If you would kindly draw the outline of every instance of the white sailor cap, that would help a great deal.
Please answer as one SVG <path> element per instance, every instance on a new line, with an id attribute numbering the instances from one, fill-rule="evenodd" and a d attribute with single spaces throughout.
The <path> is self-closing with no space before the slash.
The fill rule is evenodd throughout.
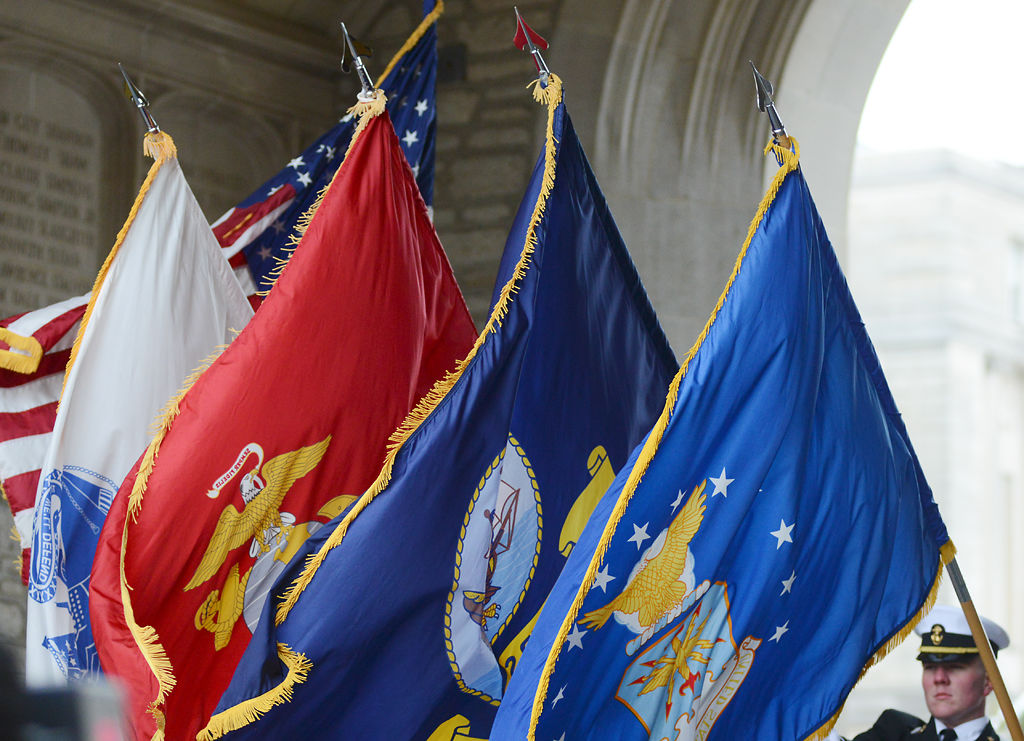
<path id="1" fill-rule="evenodd" d="M 923 638 L 918 659 L 925 663 L 956 661 L 979 653 L 964 612 L 959 606 L 936 605 L 915 628 L 915 632 Z M 981 621 L 995 654 L 1001 649 L 1009 646 L 1009 636 L 1003 628 L 988 618 L 981 617 Z"/>

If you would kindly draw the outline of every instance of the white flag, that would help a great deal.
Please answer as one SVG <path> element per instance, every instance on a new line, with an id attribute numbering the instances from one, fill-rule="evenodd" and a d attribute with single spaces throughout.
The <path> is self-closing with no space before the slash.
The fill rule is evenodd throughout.
<path id="1" fill-rule="evenodd" d="M 100 671 L 89 622 L 88 599 L 89 576 L 100 528 L 120 483 L 149 444 L 154 421 L 167 401 L 179 391 L 188 375 L 219 346 L 227 344 L 252 316 L 251 308 L 181 172 L 170 137 L 160 133 L 147 136 L 147 148 L 156 158 L 127 221 L 97 280 L 71 360 L 35 502 L 27 622 L 26 678 L 33 685 L 54 684 Z"/>

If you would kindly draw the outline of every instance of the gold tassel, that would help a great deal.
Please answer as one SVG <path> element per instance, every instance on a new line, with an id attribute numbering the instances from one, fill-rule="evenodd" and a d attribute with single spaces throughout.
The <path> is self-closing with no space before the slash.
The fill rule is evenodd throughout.
<path id="1" fill-rule="evenodd" d="M 210 721 L 196 736 L 197 741 L 212 741 L 224 735 L 254 722 L 274 707 L 292 700 L 295 685 L 305 682 L 312 667 L 312 662 L 303 654 L 294 651 L 284 644 L 278 643 L 278 657 L 289 670 L 281 684 L 254 698 L 245 701 L 211 717 Z"/>
<path id="2" fill-rule="evenodd" d="M 159 162 L 171 158 L 177 158 L 177 152 L 176 147 L 171 137 L 167 133 L 160 131 L 155 132 L 149 132 L 145 135 L 144 142 L 144 154 Z"/>
<path id="3" fill-rule="evenodd" d="M 511 303 L 513 296 L 528 270 L 537 241 L 536 229 L 544 214 L 546 204 L 554 183 L 555 165 L 555 143 L 553 131 L 554 111 L 561 100 L 562 86 L 559 78 L 552 74 L 542 100 L 548 108 L 545 142 L 545 164 L 542 186 L 532 213 L 521 255 L 512 275 L 503 288 L 487 322 L 466 357 L 458 362 L 455 370 L 445 374 L 416 405 L 390 437 L 384 464 L 376 480 L 352 507 L 319 551 L 309 558 L 303 571 L 284 593 L 275 615 L 275 624 L 281 625 L 329 552 L 342 541 L 352 520 L 377 496 L 384 491 L 390 482 L 394 463 L 399 450 L 420 425 L 428 418 L 447 395 L 477 353 L 489 334 L 495 333 Z"/>
<path id="4" fill-rule="evenodd" d="M 0 350 L 0 368 L 6 369 L 23 374 L 31 374 L 37 370 L 43 355 L 41 344 L 32 336 L 22 336 L 4 327 L 0 327 L 0 340 L 6 343 L 13 350 Z M 22 352 L 12 352 L 18 349 Z"/>

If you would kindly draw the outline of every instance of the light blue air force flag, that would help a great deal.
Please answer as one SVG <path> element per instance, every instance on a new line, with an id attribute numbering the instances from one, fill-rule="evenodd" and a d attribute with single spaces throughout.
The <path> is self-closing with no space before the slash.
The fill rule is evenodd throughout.
<path id="1" fill-rule="evenodd" d="M 164 152 L 158 156 L 138 196 L 136 208 L 111 252 L 91 296 L 69 367 L 36 497 L 28 601 L 26 679 L 34 685 L 48 685 L 100 671 L 89 620 L 88 595 L 90 572 L 101 526 L 122 480 L 150 441 L 150 428 L 164 404 L 179 390 L 188 374 L 220 345 L 227 344 L 253 313 L 183 176 L 175 155 Z"/>
<path id="2" fill-rule="evenodd" d="M 551 114 L 545 144 L 508 240 L 490 320 L 454 384 L 398 449 L 386 488 L 363 496 L 350 515 L 331 521 L 311 541 L 322 547 L 293 558 L 290 577 L 297 576 L 309 554 L 322 558 L 278 627 L 266 611 L 204 739 L 237 728 L 231 738 L 257 738 L 302 732 L 331 738 L 394 739 L 486 738 L 497 706 L 549 590 L 595 506 L 634 447 L 656 418 L 676 365 L 564 109 L 556 76 L 543 96 Z M 298 653 L 312 664 L 302 682 Z"/>
<path id="3" fill-rule="evenodd" d="M 793 153 L 778 151 L 786 162 L 763 201 L 722 299 L 671 387 L 662 416 L 602 500 L 554 588 L 503 699 L 491 737 L 494 741 L 630 739 L 794 741 L 824 736 L 861 672 L 908 632 L 934 589 L 941 566 L 953 549 Z"/>

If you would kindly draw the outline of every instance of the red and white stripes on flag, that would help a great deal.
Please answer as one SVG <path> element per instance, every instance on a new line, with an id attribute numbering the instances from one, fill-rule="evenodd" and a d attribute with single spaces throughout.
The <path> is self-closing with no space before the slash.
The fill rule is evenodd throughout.
<path id="1" fill-rule="evenodd" d="M 21 574 L 23 582 L 27 584 L 34 504 L 41 465 L 48 447 L 56 416 L 57 402 L 61 392 L 65 368 L 89 298 L 85 294 L 37 310 L 0 320 L 0 483 L 14 518 L 14 529 L 22 548 Z M 36 363 L 30 352 L 21 348 L 18 338 L 32 338 L 38 343 L 41 356 Z"/>

